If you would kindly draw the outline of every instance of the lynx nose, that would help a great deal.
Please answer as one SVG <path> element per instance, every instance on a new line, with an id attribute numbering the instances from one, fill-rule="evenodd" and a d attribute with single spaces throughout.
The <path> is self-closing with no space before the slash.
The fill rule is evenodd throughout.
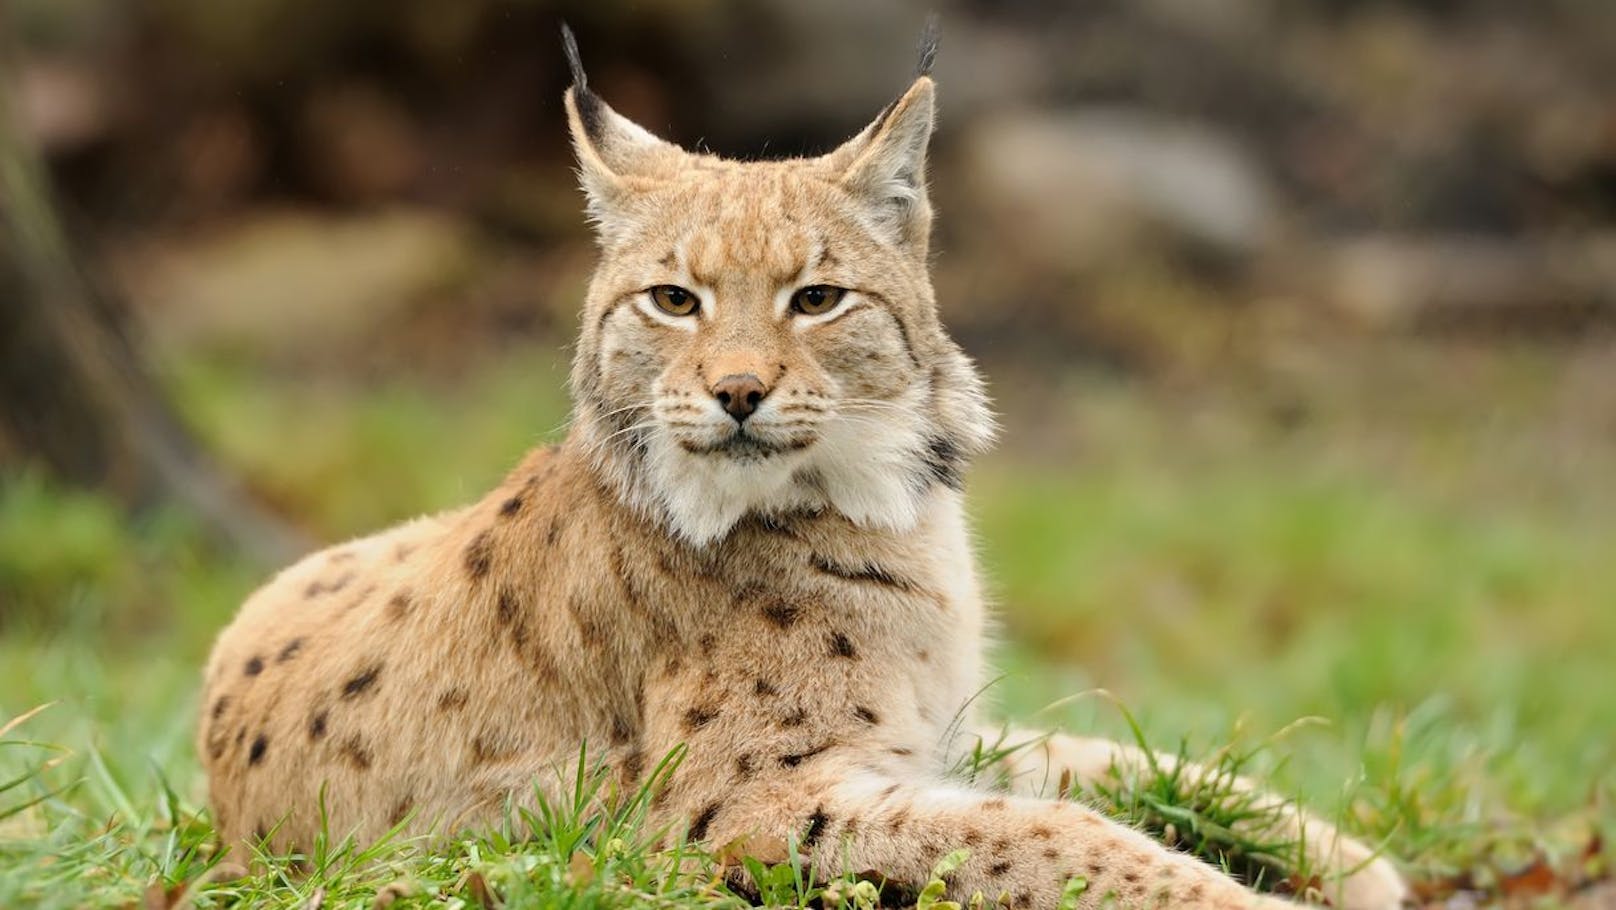
<path id="1" fill-rule="evenodd" d="M 713 395 L 725 410 L 739 423 L 744 422 L 756 409 L 769 390 L 756 374 L 747 373 L 726 375 L 718 380 L 711 389 Z"/>

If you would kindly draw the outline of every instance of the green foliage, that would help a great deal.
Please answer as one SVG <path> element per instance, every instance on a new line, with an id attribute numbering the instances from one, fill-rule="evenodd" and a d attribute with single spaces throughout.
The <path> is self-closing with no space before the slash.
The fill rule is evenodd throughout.
<path id="1" fill-rule="evenodd" d="M 1224 785 L 1235 772 L 1260 780 L 1378 844 L 1420 878 L 1446 876 L 1496 858 L 1573 853 L 1593 828 L 1616 834 L 1612 795 L 1616 696 L 1607 659 L 1616 641 L 1616 487 L 1616 457 L 1594 447 L 1567 461 L 1418 408 L 1367 431 L 1356 423 L 1362 404 L 1322 405 L 1305 433 L 1254 431 L 1242 404 L 1217 406 L 1218 421 L 1190 420 L 1150 389 L 1085 382 L 1072 411 L 1054 405 L 1042 414 L 1054 446 L 1080 426 L 1088 442 L 1041 463 L 1023 438 L 973 473 L 971 496 L 987 579 L 1007 631 L 997 662 L 1010 672 L 983 697 L 1020 724 L 1154 743 L 1215 769 L 1202 779 L 1164 769 L 1082 795 L 1105 810 L 1268 887 L 1313 884 L 1295 846 L 1264 835 L 1260 810 Z M 210 906 L 371 907 L 383 893 L 397 906 L 474 907 L 494 893 L 508 906 L 637 907 L 742 906 L 714 859 L 643 827 L 643 794 L 614 794 L 585 768 L 566 803 L 511 813 L 505 825 L 433 849 L 397 835 L 368 846 L 322 837 L 299 873 L 288 858 L 269 858 L 244 879 L 222 878 L 192 743 L 198 671 L 210 641 L 257 578 L 175 516 L 125 517 L 103 501 L 22 472 L 0 477 L 0 723 L 48 702 L 50 707 L 0 735 L 0 907 L 130 906 L 154 892 Z M 179 362 L 169 375 L 188 416 L 255 486 L 313 530 L 335 537 L 466 500 L 498 478 L 529 445 L 559 432 L 565 414 L 556 353 L 512 348 L 464 376 L 366 382 L 307 374 L 266 379 L 225 363 Z M 817 881 L 794 849 L 783 864 L 736 857 L 763 898 L 774 905 L 875 907 L 877 882 Z M 984 744 L 958 770 L 986 787 L 1004 744 Z M 1312 715 L 1332 722 L 1254 741 L 1245 731 L 1279 730 Z M 1525 464 L 1540 478 L 1571 465 L 1565 485 L 1517 483 Z M 1132 715 L 1101 699 L 1069 697 L 1102 686 L 1121 694 Z M 1072 879 L 1064 902 L 1090 897 L 1086 880 Z M 920 899 L 943 904 L 934 881 Z"/>

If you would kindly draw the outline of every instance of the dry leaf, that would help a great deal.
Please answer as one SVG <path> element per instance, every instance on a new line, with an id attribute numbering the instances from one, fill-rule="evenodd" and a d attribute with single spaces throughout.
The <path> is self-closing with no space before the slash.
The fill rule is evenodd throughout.
<path id="1" fill-rule="evenodd" d="M 1525 868 L 1513 873 L 1500 874 L 1499 891 L 1502 896 L 1509 899 L 1526 898 L 1548 895 L 1562 890 L 1562 880 L 1544 857 L 1540 856 Z"/>
<path id="2" fill-rule="evenodd" d="M 497 895 L 480 872 L 470 872 L 466 878 L 464 888 L 483 910 L 495 910 L 499 905 Z"/>

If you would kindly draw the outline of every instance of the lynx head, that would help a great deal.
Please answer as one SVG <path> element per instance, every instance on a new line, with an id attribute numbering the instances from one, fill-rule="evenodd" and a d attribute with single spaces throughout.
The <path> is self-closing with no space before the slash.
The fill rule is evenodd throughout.
<path id="1" fill-rule="evenodd" d="M 940 324 L 928 272 L 929 209 L 924 158 L 934 119 L 934 83 L 928 76 L 935 41 L 924 42 L 919 74 L 912 85 L 857 136 L 822 157 L 777 161 L 732 161 L 680 149 L 619 115 L 591 92 L 567 31 L 574 84 L 564 97 L 582 185 L 602 253 L 589 289 L 572 375 L 576 431 L 603 474 L 627 501 L 697 546 L 721 538 L 746 516 L 830 509 L 858 524 L 902 530 L 914 525 L 926 496 L 937 486 L 958 487 L 964 459 L 985 449 L 994 429 L 978 374 Z"/>

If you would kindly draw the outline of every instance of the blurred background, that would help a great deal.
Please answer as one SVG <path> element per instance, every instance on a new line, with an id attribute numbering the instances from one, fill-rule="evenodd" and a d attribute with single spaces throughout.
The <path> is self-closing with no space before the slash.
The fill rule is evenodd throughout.
<path id="1" fill-rule="evenodd" d="M 574 25 L 594 87 L 617 109 L 671 140 L 740 158 L 812 154 L 835 147 L 907 85 L 925 12 L 942 14 L 941 121 L 930 172 L 939 213 L 935 275 L 946 322 L 987 373 L 1006 428 L 998 451 L 973 472 L 970 492 L 989 584 L 1001 613 L 1005 679 L 988 694 L 1010 714 L 1119 730 L 1120 714 L 1105 698 L 1057 699 L 1105 686 L 1157 737 L 1206 749 L 1245 729 L 1260 739 L 1307 715 L 1330 723 L 1287 739 L 1281 778 L 1316 800 L 1359 790 L 1404 854 L 1438 867 L 1488 829 L 1529 839 L 1586 812 L 1607 820 L 1616 745 L 1616 22 L 1609 0 L 1081 0 L 550 2 L 546 0 L 10 0 L 0 23 L 0 720 L 50 699 L 57 736 L 151 758 L 196 791 L 188 743 L 196 667 L 243 595 L 288 552 L 479 496 L 529 446 L 564 434 L 567 351 L 593 256 L 565 139 L 558 20 Z"/>

